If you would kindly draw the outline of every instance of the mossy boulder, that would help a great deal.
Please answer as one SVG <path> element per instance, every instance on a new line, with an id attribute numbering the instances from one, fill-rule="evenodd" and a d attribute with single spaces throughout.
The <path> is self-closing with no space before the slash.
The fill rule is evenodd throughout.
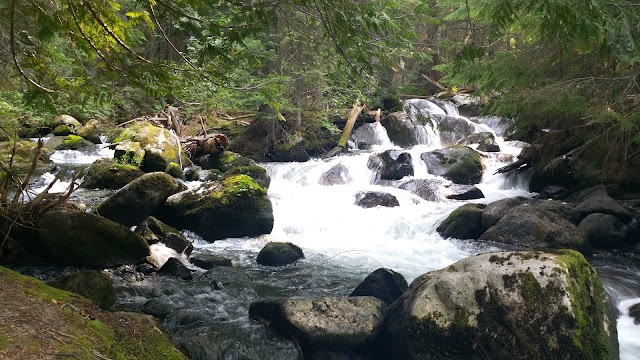
<path id="1" fill-rule="evenodd" d="M 164 172 L 177 179 L 187 180 L 182 169 L 179 164 L 178 164 L 174 162 L 170 162 L 167 166 Z"/>
<path id="2" fill-rule="evenodd" d="M 156 211 L 165 201 L 165 200 L 177 190 L 177 186 L 173 177 L 165 173 L 156 172 L 146 174 L 141 176 L 125 186 L 109 197 L 103 202 L 97 206 L 96 212 L 102 216 L 127 226 L 132 226 L 140 224 L 144 219 Z"/>
<path id="3" fill-rule="evenodd" d="M 399 180 L 406 176 L 413 176 L 414 172 L 411 155 L 410 153 L 397 150 L 387 150 L 380 153 L 377 153 L 370 156 L 367 163 L 367 167 L 376 173 L 376 179 L 389 180 Z"/>
<path id="4" fill-rule="evenodd" d="M 142 145 L 138 142 L 126 140 L 122 141 L 115 145 L 114 152 L 114 168 L 123 165 L 132 165 L 138 167 L 142 165 L 144 158 L 145 154 L 145 150 L 140 146 Z"/>
<path id="5" fill-rule="evenodd" d="M 169 163 L 178 161 L 179 145 L 178 140 L 173 136 L 169 130 L 155 126 L 146 122 L 138 122 L 127 128 L 114 139 L 114 142 L 121 142 L 127 140 L 140 143 L 141 147 L 145 152 L 142 169 L 147 172 L 153 172 L 164 171 Z"/>
<path id="6" fill-rule="evenodd" d="M 100 138 L 101 132 L 100 134 L 99 120 L 93 119 L 87 122 L 84 126 L 77 131 L 77 135 L 82 137 L 87 140 L 95 144 L 101 144 L 102 142 Z"/>
<path id="7" fill-rule="evenodd" d="M 594 270 L 580 253 L 568 249 L 552 252 L 533 251 L 489 253 L 466 258 L 444 269 L 427 273 L 415 279 L 407 290 L 390 308 L 385 323 L 385 339 L 391 351 L 386 358 L 407 359 L 594 359 L 618 359 L 619 353 L 616 330 L 616 319 L 612 312 L 606 293 Z"/>
<path id="8" fill-rule="evenodd" d="M 478 145 L 477 149 L 478 151 L 489 152 L 500 152 L 501 150 L 499 146 L 496 142 L 495 139 L 489 138 L 482 140 Z"/>
<path id="9" fill-rule="evenodd" d="M 262 187 L 267 188 L 270 186 L 271 179 L 267 173 L 266 169 L 260 166 L 256 165 L 251 165 L 247 166 L 241 166 L 233 167 L 225 172 L 221 178 L 225 179 L 235 175 L 242 174 L 249 176 L 254 179 L 255 182 Z"/>
<path id="10" fill-rule="evenodd" d="M 73 131 L 74 133 L 82 127 L 82 124 L 77 120 L 73 117 L 69 115 L 60 115 L 56 117 L 55 117 L 51 123 L 49 127 L 54 128 L 61 125 L 66 125 L 70 127 Z"/>
<path id="11" fill-rule="evenodd" d="M 107 275 L 102 272 L 95 270 L 83 270 L 73 274 L 65 275 L 54 280 L 50 285 L 65 290 L 70 291 L 83 296 L 90 300 L 104 310 L 111 310 L 114 306 L 116 302 L 116 293 L 111 280 Z"/>
<path id="12" fill-rule="evenodd" d="M 256 165 L 255 161 L 251 160 L 251 159 L 236 153 L 229 151 L 224 151 L 218 154 L 207 155 L 200 158 L 195 162 L 205 170 L 214 169 L 223 173 L 235 167 L 252 166 Z"/>
<path id="13" fill-rule="evenodd" d="M 297 246 L 289 242 L 270 242 L 263 247 L 256 258 L 256 262 L 261 265 L 268 266 L 282 266 L 294 263 L 304 257 L 303 251 Z"/>
<path id="14" fill-rule="evenodd" d="M 463 145 L 478 144 L 487 139 L 491 139 L 495 140 L 495 135 L 491 132 L 478 132 L 480 133 L 475 133 L 464 138 L 459 141 L 458 142 L 459 145 Z"/>
<path id="15" fill-rule="evenodd" d="M 17 175 L 22 176 L 29 170 L 38 144 L 35 142 L 24 140 L 14 142 L 12 141 L 0 142 L 0 162 L 7 164 L 9 163 L 14 146 L 15 144 L 15 150 L 13 158 L 13 170 Z M 39 163 L 49 163 L 49 151 L 45 146 L 42 150 L 38 159 Z M 0 174 L 3 174 L 2 170 L 0 170 Z"/>
<path id="16" fill-rule="evenodd" d="M 287 141 L 277 144 L 269 151 L 268 155 L 274 160 L 280 162 L 303 162 L 308 161 L 310 157 L 305 148 L 305 140 L 301 136 L 293 135 Z"/>
<path id="17" fill-rule="evenodd" d="M 403 111 L 398 112 L 393 112 L 381 118 L 381 123 L 387 131 L 389 139 L 395 144 L 402 147 L 410 147 L 418 144 L 417 137 L 417 124 L 414 124 L 410 117 Z"/>
<path id="18" fill-rule="evenodd" d="M 160 242 L 179 253 L 189 255 L 194 249 L 192 242 L 188 239 L 178 230 L 164 223 L 153 216 L 149 216 L 134 230 L 138 234 L 150 245 Z"/>
<path id="19" fill-rule="evenodd" d="M 478 240 L 494 242 L 518 246 L 531 247 L 569 248 L 578 250 L 586 254 L 590 254 L 591 246 L 585 239 L 581 230 L 575 225 L 554 213 L 528 205 L 522 205 L 513 208 L 493 226 L 483 233 Z"/>
<path id="20" fill-rule="evenodd" d="M 393 270 L 384 268 L 379 268 L 371 273 L 351 292 L 350 297 L 357 296 L 372 296 L 381 300 L 386 304 L 389 305 L 402 295 L 407 290 L 408 286 L 405 278 L 399 273 Z"/>
<path id="21" fill-rule="evenodd" d="M 267 191 L 247 175 L 239 174 L 221 180 L 203 183 L 199 188 L 183 191 L 169 197 L 158 214 L 158 218 L 166 223 L 178 228 L 193 230 L 208 241 L 232 237 L 255 236 L 262 234 L 270 233 L 273 227 L 273 212 L 271 202 L 267 196 Z"/>
<path id="22" fill-rule="evenodd" d="M 111 159 L 99 159 L 91 164 L 84 177 L 81 187 L 89 189 L 94 189 L 98 188 L 103 189 L 119 189 L 144 174 L 144 172 L 137 167 L 132 165 L 122 165 L 114 166 L 114 161 Z"/>
<path id="23" fill-rule="evenodd" d="M 52 132 L 56 136 L 65 136 L 75 133 L 74 129 L 71 126 L 64 124 L 55 127 Z"/>
<path id="24" fill-rule="evenodd" d="M 81 212 L 51 212 L 42 216 L 36 224 L 37 229 L 35 242 L 33 247 L 36 257 L 46 262 L 63 266 L 84 266 L 94 268 L 116 267 L 125 264 L 131 264 L 139 262 L 151 254 L 149 248 L 143 239 L 127 228 L 108 219 L 93 214 Z"/>
<path id="25" fill-rule="evenodd" d="M 19 274 L 4 267 L 0 267 L 0 299 L 3 321 L 0 327 L 0 359 L 70 358 L 85 359 L 105 358 L 109 359 L 147 360 L 151 359 L 182 360 L 187 359 L 160 330 L 160 325 L 150 316 L 132 313 L 102 311 L 82 296 L 49 286 L 37 279 Z M 73 354 L 73 356 L 58 356 L 61 354 Z M 51 341 L 41 341 L 37 339 L 51 339 Z"/>
<path id="26" fill-rule="evenodd" d="M 442 236 L 446 238 L 469 239 L 477 239 L 483 234 L 486 229 L 482 223 L 482 215 L 485 205 L 481 204 L 466 204 L 454 210 L 437 228 L 436 231 Z"/>
<path id="27" fill-rule="evenodd" d="M 75 135 L 67 135 L 62 141 L 62 143 L 55 149 L 60 150 L 81 150 L 89 148 L 94 148 L 95 144 L 92 143 L 79 136 Z"/>
<path id="28" fill-rule="evenodd" d="M 484 166 L 482 158 L 476 151 L 466 146 L 457 145 L 424 153 L 420 157 L 426 164 L 428 172 L 433 175 L 442 176 L 458 184 L 476 184 L 480 182 L 482 178 Z"/>

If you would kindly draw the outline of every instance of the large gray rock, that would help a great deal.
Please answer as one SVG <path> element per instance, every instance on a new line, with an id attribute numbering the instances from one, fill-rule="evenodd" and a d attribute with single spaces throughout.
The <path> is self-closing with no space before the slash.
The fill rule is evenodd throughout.
<path id="1" fill-rule="evenodd" d="M 487 139 L 491 139 L 495 140 L 495 136 L 490 132 L 478 132 L 480 133 L 475 133 L 464 138 L 457 142 L 457 144 L 462 145 L 478 144 Z"/>
<path id="2" fill-rule="evenodd" d="M 535 251 L 490 253 L 466 258 L 444 269 L 427 273 L 415 279 L 407 290 L 389 309 L 385 324 L 385 337 L 391 351 L 387 359 L 528 359 L 618 359 L 619 355 L 615 322 L 607 296 L 594 270 L 579 252 L 567 250 L 554 252 L 539 252 Z"/>
<path id="3" fill-rule="evenodd" d="M 443 188 L 446 182 L 438 179 L 409 179 L 403 181 L 396 185 L 399 188 L 410 192 L 425 200 L 436 202 L 445 200 L 445 195 L 443 191 Z"/>
<path id="4" fill-rule="evenodd" d="M 470 200 L 484 198 L 484 193 L 480 189 L 472 185 L 468 185 L 452 184 L 445 187 L 445 198 L 455 200 Z"/>
<path id="5" fill-rule="evenodd" d="M 351 179 L 348 168 L 342 164 L 336 164 L 322 174 L 317 182 L 321 185 L 329 186 L 336 185 L 342 185 L 348 183 Z"/>
<path id="6" fill-rule="evenodd" d="M 146 174 L 136 179 L 119 190 L 108 198 L 96 208 L 96 212 L 100 215 L 127 226 L 132 226 L 140 224 L 143 220 L 156 211 L 165 201 L 165 200 L 177 190 L 177 186 L 173 177 L 165 173 L 158 172 Z"/>
<path id="7" fill-rule="evenodd" d="M 572 223 L 577 225 L 580 221 L 581 218 L 580 213 L 571 206 L 567 204 L 556 201 L 550 200 L 544 200 L 534 205 L 537 208 L 542 209 L 556 214 Z"/>
<path id="8" fill-rule="evenodd" d="M 482 214 L 482 224 L 485 228 L 489 228 L 494 225 L 510 210 L 515 207 L 523 204 L 526 202 L 526 198 L 508 198 L 500 200 L 491 203 L 486 206 Z"/>
<path id="9" fill-rule="evenodd" d="M 458 184 L 476 184 L 480 182 L 482 178 L 484 165 L 481 156 L 474 150 L 466 146 L 455 145 L 447 148 L 439 149 L 421 154 L 421 159 L 426 163 L 428 172 L 433 175 L 442 176 Z"/>
<path id="10" fill-rule="evenodd" d="M 383 134 L 386 135 L 386 129 L 379 123 L 375 122 L 373 123 L 367 123 L 360 126 L 353 130 L 352 137 L 355 141 L 356 147 L 359 149 L 371 149 L 372 146 L 379 145 L 383 145 L 386 138 Z"/>
<path id="11" fill-rule="evenodd" d="M 282 266 L 290 264 L 304 258 L 303 251 L 297 246 L 289 242 L 270 242 L 263 247 L 256 258 L 256 262 L 261 265 L 270 266 Z"/>
<path id="12" fill-rule="evenodd" d="M 299 341 L 309 347 L 329 349 L 342 349 L 360 346 L 374 339 L 379 332 L 384 318 L 385 304 L 378 298 L 368 297 L 316 298 L 290 298 L 285 300 L 282 305 L 282 313 L 291 330 L 290 331 Z"/>
<path id="13" fill-rule="evenodd" d="M 442 236 L 446 238 L 469 239 L 477 239 L 483 234 L 486 229 L 482 223 L 482 216 L 485 205 L 481 204 L 466 204 L 454 210 L 437 228 L 436 231 Z"/>
<path id="14" fill-rule="evenodd" d="M 271 202 L 267 196 L 267 191 L 247 175 L 240 174 L 228 177 L 223 180 L 203 183 L 199 188 L 183 191 L 169 197 L 160 211 L 157 217 L 164 222 L 179 229 L 188 229 L 194 231 L 208 241 L 212 241 L 232 237 L 255 236 L 270 233 L 273 227 L 274 218 Z"/>
<path id="15" fill-rule="evenodd" d="M 625 221 L 630 220 L 632 216 L 630 212 L 614 199 L 605 195 L 599 195 L 595 196 L 592 196 L 584 200 L 577 205 L 575 209 L 580 212 L 583 218 L 592 213 L 600 213 L 613 215 Z"/>
<path id="16" fill-rule="evenodd" d="M 402 147 L 407 147 L 417 145 L 418 129 L 419 124 L 415 124 L 408 115 L 403 111 L 390 113 L 381 119 L 381 123 L 387 131 L 390 140 L 395 144 Z"/>
<path id="17" fill-rule="evenodd" d="M 615 216 L 609 214 L 593 213 L 587 216 L 579 223 L 579 227 L 583 232 L 586 240 L 590 243 L 593 248 L 604 249 L 613 249 L 622 247 L 625 243 L 625 239 L 627 231 L 627 227 Z"/>
<path id="18" fill-rule="evenodd" d="M 367 164 L 368 168 L 374 170 L 376 173 L 376 178 L 384 180 L 399 180 L 406 176 L 410 176 L 414 175 L 414 171 L 412 163 L 412 158 L 409 153 L 397 150 L 387 150 L 383 152 L 371 155 Z"/>
<path id="19" fill-rule="evenodd" d="M 568 248 L 579 250 L 584 253 L 590 253 L 590 244 L 585 240 L 581 230 L 573 224 L 557 215 L 548 211 L 540 209 L 530 205 L 522 205 L 513 208 L 492 227 L 485 231 L 479 239 L 481 241 L 489 241 L 518 246 L 531 247 Z"/>
<path id="20" fill-rule="evenodd" d="M 82 137 L 87 140 L 95 144 L 101 144 L 102 142 L 100 138 L 101 133 L 100 131 L 99 120 L 93 119 L 87 122 L 82 128 L 77 131 L 77 135 Z"/>
<path id="21" fill-rule="evenodd" d="M 36 225 L 38 230 L 36 234 L 35 251 L 39 258 L 47 262 L 63 266 L 84 266 L 94 268 L 116 267 L 125 264 L 131 264 L 139 262 L 151 254 L 149 248 L 143 239 L 125 227 L 110 220 L 96 215 L 83 212 L 53 212 L 43 215 Z"/>

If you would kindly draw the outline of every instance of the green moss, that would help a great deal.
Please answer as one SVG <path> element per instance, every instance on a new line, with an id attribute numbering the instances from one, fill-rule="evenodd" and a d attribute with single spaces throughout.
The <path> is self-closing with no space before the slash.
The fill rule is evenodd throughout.
<path id="1" fill-rule="evenodd" d="M 131 127 L 125 129 L 113 139 L 113 143 L 116 143 L 128 140 L 129 141 L 133 141 L 134 138 L 137 132 L 137 128 Z"/>
<path id="2" fill-rule="evenodd" d="M 109 277 L 99 271 L 93 270 L 85 270 L 78 273 L 63 277 L 53 282 L 52 286 L 79 294 L 89 299 L 97 305 L 106 310 L 112 309 L 116 301 L 116 293 Z"/>
<path id="3" fill-rule="evenodd" d="M 185 176 L 180 165 L 174 162 L 170 162 L 165 170 L 165 172 L 175 178 L 181 179 L 185 179 Z"/>
<path id="4" fill-rule="evenodd" d="M 242 174 L 231 176 L 223 180 L 223 184 L 225 188 L 225 193 L 230 195 L 239 197 L 248 196 L 263 196 L 267 194 L 267 190 L 260 186 L 249 176 Z"/>

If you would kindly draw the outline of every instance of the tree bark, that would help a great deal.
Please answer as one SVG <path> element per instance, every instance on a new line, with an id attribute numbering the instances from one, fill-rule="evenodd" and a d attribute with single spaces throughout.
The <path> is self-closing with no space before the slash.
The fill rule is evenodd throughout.
<path id="1" fill-rule="evenodd" d="M 336 147 L 330 151 L 324 156 L 325 158 L 332 157 L 336 155 L 340 152 L 346 151 L 347 142 L 357 119 L 360 114 L 365 107 L 365 105 L 361 102 L 354 105 L 350 113 L 341 136 Z"/>

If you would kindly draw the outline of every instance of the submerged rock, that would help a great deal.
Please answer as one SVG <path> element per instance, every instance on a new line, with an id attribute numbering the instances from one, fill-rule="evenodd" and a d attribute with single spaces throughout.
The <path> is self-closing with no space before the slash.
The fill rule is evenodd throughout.
<path id="1" fill-rule="evenodd" d="M 403 181 L 396 186 L 399 188 L 408 191 L 416 195 L 425 200 L 434 202 L 441 201 L 445 199 L 444 195 L 441 190 L 445 184 L 445 182 L 441 180 L 435 179 L 410 179 Z"/>
<path id="2" fill-rule="evenodd" d="M 474 150 L 466 146 L 458 145 L 432 151 L 421 154 L 421 159 L 426 163 L 428 172 L 433 175 L 442 176 L 456 183 L 469 185 L 479 183 L 483 174 L 483 161 L 479 154 Z"/>
<path id="3" fill-rule="evenodd" d="M 166 223 L 178 228 L 193 230 L 208 241 L 234 237 L 255 236 L 272 232 L 274 220 L 272 206 L 265 189 L 254 182 L 252 178 L 246 175 L 233 175 L 223 180 L 203 183 L 199 188 L 183 191 L 169 197 L 158 214 L 158 218 Z"/>
<path id="4" fill-rule="evenodd" d="M 355 194 L 356 204 L 357 205 L 364 208 L 370 208 L 378 206 L 389 207 L 394 207 L 400 205 L 397 199 L 394 195 L 388 193 L 375 191 L 362 191 Z"/>
<path id="5" fill-rule="evenodd" d="M 270 266 L 282 266 L 290 264 L 305 257 L 301 249 L 297 246 L 289 242 L 270 242 L 260 251 L 256 259 L 256 262 L 261 265 Z"/>
<path id="6" fill-rule="evenodd" d="M 412 163 L 412 158 L 409 153 L 397 150 L 387 150 L 381 153 L 377 153 L 370 156 L 367 164 L 368 168 L 374 170 L 376 173 L 376 178 L 384 180 L 399 180 L 406 176 L 410 176 L 414 175 L 414 171 Z"/>
<path id="7" fill-rule="evenodd" d="M 401 274 L 389 269 L 383 268 L 379 268 L 368 275 L 353 291 L 349 296 L 351 297 L 358 296 L 372 296 L 383 301 L 385 304 L 389 305 L 399 297 L 407 290 L 408 285 L 405 279 Z"/>
<path id="8" fill-rule="evenodd" d="M 157 172 L 146 174 L 136 179 L 110 196 L 96 208 L 96 212 L 105 217 L 124 225 L 131 226 L 138 225 L 148 216 L 155 212 L 165 201 L 168 197 L 176 191 L 177 187 L 174 179 L 166 173 Z"/>
<path id="9" fill-rule="evenodd" d="M 143 239 L 125 227 L 110 220 L 96 215 L 83 212 L 52 212 L 44 215 L 37 223 L 36 241 L 34 245 L 34 250 L 39 258 L 47 262 L 63 266 L 84 266 L 94 268 L 104 268 L 136 263 L 150 255 L 149 247 Z"/>
<path id="10" fill-rule="evenodd" d="M 228 267 L 232 266 L 232 260 L 221 256 L 208 254 L 198 254 L 192 257 L 188 260 L 193 264 L 201 268 L 207 270 L 220 266 L 224 266 Z"/>
<path id="11" fill-rule="evenodd" d="M 466 204 L 454 210 L 437 228 L 436 231 L 442 236 L 446 238 L 469 239 L 477 239 L 483 234 L 486 229 L 482 223 L 482 215 L 485 205 L 481 204 Z"/>
<path id="12" fill-rule="evenodd" d="M 322 174 L 318 182 L 321 185 L 329 186 L 336 185 L 342 185 L 348 183 L 351 179 L 348 168 L 342 164 L 336 164 Z"/>
<path id="13" fill-rule="evenodd" d="M 407 290 L 390 308 L 385 323 L 385 337 L 391 351 L 386 358 L 405 359 L 560 359 L 617 359 L 619 355 L 615 322 L 606 293 L 595 272 L 580 253 L 568 249 L 555 252 L 540 252 L 536 251 L 489 253 L 466 258 L 444 269 L 427 273 L 415 279 Z"/>
<path id="14" fill-rule="evenodd" d="M 385 305 L 382 301 L 373 297 L 357 297 L 335 298 L 330 297 L 314 298 L 290 298 L 285 300 L 282 305 L 282 313 L 291 330 L 290 331 L 305 347 L 325 349 L 342 349 L 360 346 L 374 339 L 380 331 L 384 317 Z"/>
<path id="15" fill-rule="evenodd" d="M 591 250 L 590 244 L 585 240 L 581 231 L 573 224 L 561 217 L 551 212 L 528 205 L 522 205 L 513 208 L 492 227 L 487 230 L 478 240 L 483 241 L 491 241 L 510 245 L 530 247 L 571 248 L 589 254 Z"/>

